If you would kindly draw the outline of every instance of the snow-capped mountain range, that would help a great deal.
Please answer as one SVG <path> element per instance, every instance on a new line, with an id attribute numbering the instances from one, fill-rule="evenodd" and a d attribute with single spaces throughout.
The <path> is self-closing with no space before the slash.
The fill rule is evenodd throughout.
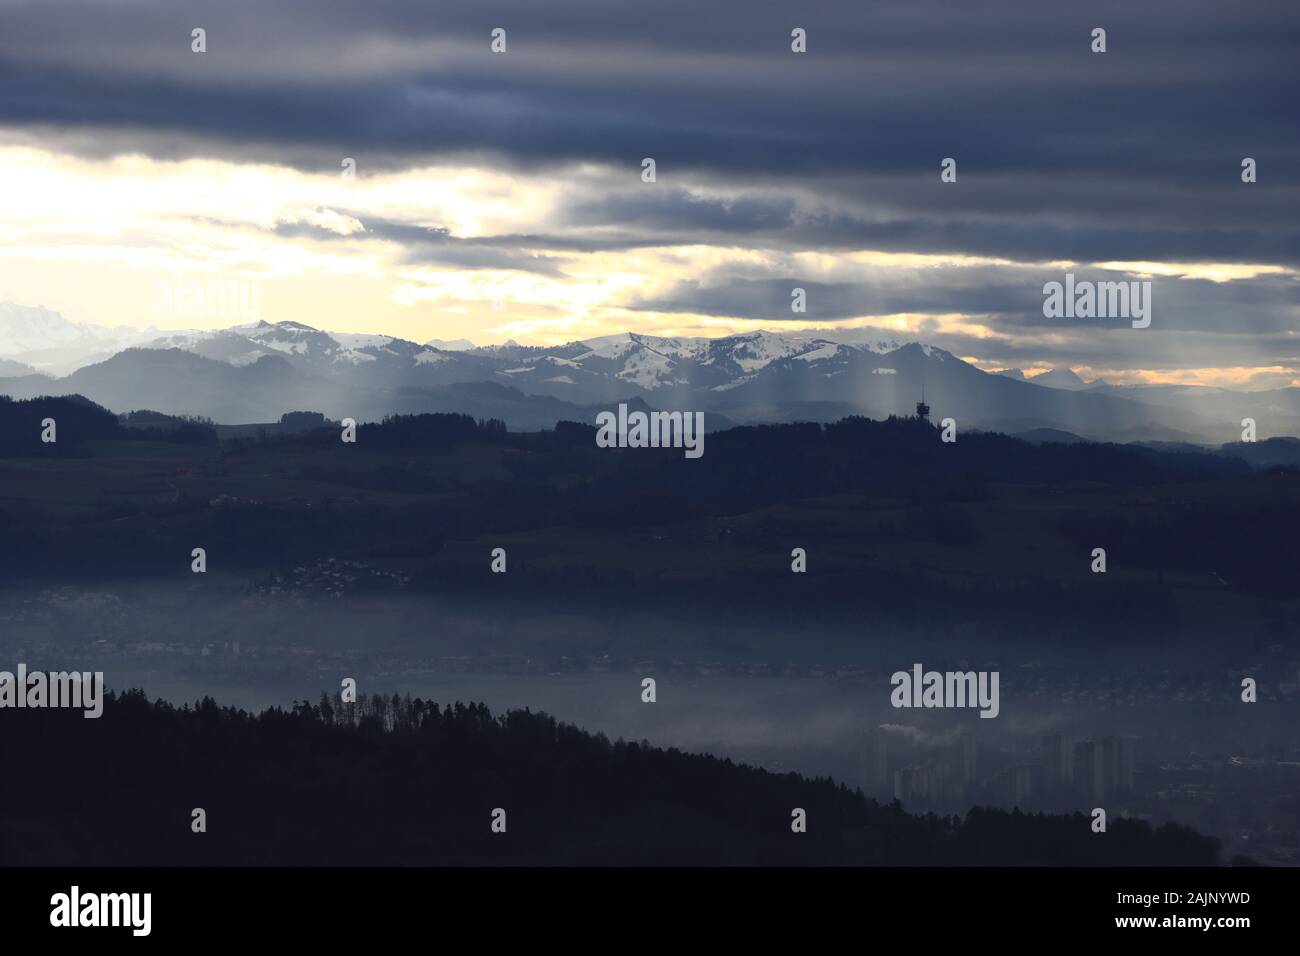
<path id="1" fill-rule="evenodd" d="M 745 385 L 775 360 L 792 359 L 814 362 L 857 351 L 884 354 L 900 347 L 903 342 L 835 339 L 812 332 L 777 334 L 760 331 L 719 339 L 658 337 L 625 332 L 551 347 L 522 346 L 512 342 L 480 348 L 467 340 L 415 342 L 381 334 L 331 333 L 298 322 L 255 322 L 215 331 L 162 332 L 156 329 L 106 328 L 73 323 L 44 308 L 27 309 L 0 304 L 0 357 L 46 375 L 62 377 L 132 347 L 156 350 L 176 349 L 236 367 L 250 366 L 266 357 L 281 357 L 300 371 L 332 377 L 353 385 L 426 385 L 465 381 L 493 380 L 562 398 L 582 397 L 585 390 L 651 392 L 666 388 L 703 387 L 723 391 Z"/>
<path id="2" fill-rule="evenodd" d="M 397 412 L 450 411 L 503 418 L 514 428 L 548 427 L 558 419 L 590 420 L 594 409 L 620 401 L 640 401 L 651 407 L 702 410 L 730 423 L 833 419 L 851 415 L 912 414 L 923 390 L 935 418 L 953 417 L 964 427 L 983 427 L 1012 432 L 1049 428 L 1100 438 L 1233 441 L 1243 415 L 1254 417 L 1269 435 L 1300 432 L 1300 388 L 1248 393 L 1176 387 L 1120 387 L 1084 382 L 1070 369 L 1056 369 L 1027 381 L 1014 370 L 989 374 L 936 347 L 852 330 L 758 331 L 719 338 L 661 337 L 628 332 L 548 347 L 507 344 L 477 348 L 467 340 L 415 342 L 380 334 L 330 333 L 299 322 L 256 322 L 215 331 L 161 332 L 156 329 L 110 329 L 69 322 L 53 311 L 0 304 L 0 395 L 81 394 L 116 411 L 139 409 L 206 416 L 222 422 L 274 421 L 285 411 L 314 410 L 336 417 L 376 418 Z"/>

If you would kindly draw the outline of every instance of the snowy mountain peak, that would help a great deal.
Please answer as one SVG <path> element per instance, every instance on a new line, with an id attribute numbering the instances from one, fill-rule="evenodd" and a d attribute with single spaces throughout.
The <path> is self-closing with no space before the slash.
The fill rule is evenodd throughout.
<path id="1" fill-rule="evenodd" d="M 0 356 L 19 359 L 23 364 L 46 374 L 63 375 L 92 362 L 107 358 L 126 348 L 141 344 L 158 336 L 159 330 L 152 327 L 142 329 L 128 326 L 106 327 L 70 321 L 56 311 L 40 306 L 25 306 L 10 302 L 0 302 Z"/>
<path id="2" fill-rule="evenodd" d="M 477 346 L 471 341 L 466 339 L 442 340 L 437 338 L 428 340 L 423 344 L 427 347 L 441 351 L 466 352 L 474 350 Z"/>
<path id="3" fill-rule="evenodd" d="M 1071 369 L 1067 367 L 1058 367 L 1028 378 L 1027 381 L 1043 386 L 1074 391 L 1083 389 L 1087 387 L 1086 383 Z"/>

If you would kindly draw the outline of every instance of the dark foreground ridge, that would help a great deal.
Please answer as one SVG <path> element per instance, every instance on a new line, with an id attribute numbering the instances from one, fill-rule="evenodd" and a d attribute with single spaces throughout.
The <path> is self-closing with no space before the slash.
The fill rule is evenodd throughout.
<path id="1" fill-rule="evenodd" d="M 106 697 L 103 718 L 87 721 L 79 710 L 6 710 L 0 713 L 0 751 L 23 785 L 0 788 L 0 865 L 445 865 L 479 864 L 940 865 L 1216 865 L 1218 843 L 1185 827 L 1112 819 L 1106 833 L 1093 833 L 1087 815 L 1045 816 L 976 808 L 963 819 L 906 814 L 898 804 L 883 806 L 830 780 L 775 774 L 720 759 L 609 739 L 525 710 L 493 717 L 484 705 L 374 697 L 344 706 L 338 698 L 250 715 L 211 700 L 179 708 L 132 691 Z M 807 833 L 791 832 L 792 809 L 807 811 Z M 207 833 L 191 832 L 193 809 L 206 810 Z M 491 832 L 493 809 L 506 810 L 506 833 Z"/>

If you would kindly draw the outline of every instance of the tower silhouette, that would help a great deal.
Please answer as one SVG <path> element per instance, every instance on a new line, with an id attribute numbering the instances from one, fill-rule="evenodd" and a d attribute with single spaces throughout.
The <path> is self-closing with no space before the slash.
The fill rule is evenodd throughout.
<path id="1" fill-rule="evenodd" d="M 921 400 L 916 405 L 916 416 L 922 420 L 927 420 L 931 411 L 930 406 L 925 403 L 924 388 L 922 384 L 922 393 Z"/>

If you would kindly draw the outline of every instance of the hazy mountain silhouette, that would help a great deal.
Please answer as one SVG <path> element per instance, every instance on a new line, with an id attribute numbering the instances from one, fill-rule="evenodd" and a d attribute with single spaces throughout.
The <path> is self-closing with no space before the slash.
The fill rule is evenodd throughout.
<path id="1" fill-rule="evenodd" d="M 513 429 L 549 428 L 562 419 L 582 420 L 587 411 L 639 398 L 652 408 L 707 411 L 733 422 L 832 421 L 855 413 L 876 418 L 910 414 L 923 391 L 936 419 L 953 418 L 962 429 L 989 428 L 1012 431 L 1050 428 L 1100 440 L 1188 440 L 1215 444 L 1239 437 L 1241 417 L 1258 418 L 1263 436 L 1300 428 L 1300 389 L 1238 394 L 1215 389 L 1087 385 L 1069 368 L 1056 369 L 1024 382 L 1008 372 L 989 374 L 936 347 L 825 334 L 756 332 L 716 339 L 668 338 L 626 333 L 550 347 L 507 345 L 482 348 L 443 349 L 383 335 L 331 334 L 297 322 L 256 322 L 218 331 L 172 333 L 85 365 L 63 377 L 28 374 L 26 355 L 40 355 L 40 323 L 26 329 L 23 348 L 0 369 L 0 395 L 82 394 L 118 412 L 144 407 L 171 414 L 204 416 L 226 424 L 274 421 L 285 411 L 310 407 L 335 418 L 374 420 L 400 412 L 455 412 L 502 419 Z M 50 337 L 64 344 L 88 341 L 92 352 L 104 348 L 105 337 L 58 324 Z"/>

